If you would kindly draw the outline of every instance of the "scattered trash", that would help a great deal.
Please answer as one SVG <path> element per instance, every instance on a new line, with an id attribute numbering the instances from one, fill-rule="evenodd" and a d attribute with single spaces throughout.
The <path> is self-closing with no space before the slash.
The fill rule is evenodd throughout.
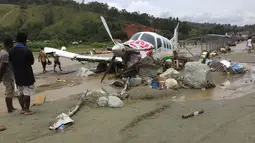
<path id="1" fill-rule="evenodd" d="M 165 82 L 165 85 L 167 89 L 177 89 L 178 87 L 178 83 L 175 79 L 169 78 L 171 79 L 167 79 Z"/>
<path id="2" fill-rule="evenodd" d="M 120 108 L 124 106 L 124 104 L 118 97 L 114 96 L 109 96 L 108 99 L 108 106 L 114 108 Z"/>
<path id="3" fill-rule="evenodd" d="M 176 99 L 176 96 L 173 96 L 172 99 Z"/>
<path id="4" fill-rule="evenodd" d="M 86 95 L 87 97 L 88 90 L 86 90 L 84 94 L 78 102 L 70 111 L 69 109 L 68 115 L 64 113 L 63 113 L 56 117 L 57 120 L 58 118 L 57 122 L 56 122 L 51 126 L 49 128 L 50 130 L 54 130 L 58 129 L 61 125 L 66 125 L 74 122 L 75 121 L 70 118 L 70 117 L 74 115 L 79 109 L 85 99 Z M 63 127 L 64 126 L 60 127 L 63 128 Z"/>
<path id="5" fill-rule="evenodd" d="M 172 68 L 170 68 L 167 70 L 162 74 L 159 76 L 167 79 L 169 78 L 172 78 L 176 80 L 179 80 L 181 76 L 179 72 L 176 70 Z"/>
<path id="6" fill-rule="evenodd" d="M 131 87 L 135 87 L 141 84 L 142 82 L 142 77 L 141 79 L 138 75 L 136 78 L 131 78 L 130 81 L 130 85 Z"/>
<path id="7" fill-rule="evenodd" d="M 65 128 L 65 125 L 63 124 L 59 126 L 58 129 L 58 130 L 62 130 L 62 132 Z"/>
<path id="8" fill-rule="evenodd" d="M 199 110 L 201 111 L 196 111 L 192 113 L 184 115 L 182 115 L 182 118 L 185 119 L 191 117 L 196 116 L 200 114 L 204 113 L 204 110 Z"/>
<path id="9" fill-rule="evenodd" d="M 75 122 L 73 121 L 75 120 L 72 120 L 69 116 L 64 113 L 63 113 L 56 117 L 58 119 L 58 121 L 48 128 L 51 130 L 55 130 L 58 129 L 61 125 L 65 125 L 71 123 Z"/>
<path id="10" fill-rule="evenodd" d="M 46 99 L 46 96 L 36 96 L 35 99 L 35 103 L 31 105 L 31 107 L 34 106 L 45 104 L 44 103 Z"/>
<path id="11" fill-rule="evenodd" d="M 235 73 L 243 73 L 244 71 L 244 67 L 238 64 L 234 63 L 231 65 L 231 67 Z"/>
<path id="12" fill-rule="evenodd" d="M 158 89 L 160 85 L 161 84 L 157 81 L 152 81 L 150 87 L 150 88 L 154 89 Z"/>
<path id="13" fill-rule="evenodd" d="M 59 77 L 58 79 L 57 77 L 56 82 L 66 82 L 66 80 L 61 80 Z"/>
<path id="14" fill-rule="evenodd" d="M 228 80 L 223 83 L 219 85 L 221 86 L 227 86 L 231 84 L 229 80 Z"/>
<path id="15" fill-rule="evenodd" d="M 120 87 L 124 87 L 125 85 L 123 81 L 122 81 L 116 80 L 118 81 L 114 81 L 114 82 L 109 85 L 111 86 Z"/>
<path id="16" fill-rule="evenodd" d="M 87 100 L 92 103 L 96 103 L 99 98 L 102 97 L 108 97 L 109 95 L 105 90 L 101 89 L 99 90 L 97 90 L 89 91 L 87 95 Z"/>

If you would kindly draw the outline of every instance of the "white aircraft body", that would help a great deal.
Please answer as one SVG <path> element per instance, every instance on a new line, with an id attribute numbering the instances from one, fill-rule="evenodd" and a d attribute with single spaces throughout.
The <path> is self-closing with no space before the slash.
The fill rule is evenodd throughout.
<path id="1" fill-rule="evenodd" d="M 140 62 L 145 58 L 151 55 L 154 59 L 167 60 L 171 59 L 173 55 L 173 50 L 178 51 L 178 32 L 179 24 L 178 22 L 177 26 L 174 31 L 174 35 L 172 39 L 168 39 L 156 33 L 152 32 L 139 32 L 133 35 L 127 42 L 123 43 L 115 43 L 113 39 L 107 24 L 104 18 L 101 15 L 101 20 L 109 36 L 114 44 L 114 45 L 111 50 L 113 54 L 113 57 L 92 56 L 90 55 L 82 55 L 73 53 L 63 50 L 47 47 L 44 48 L 44 52 L 47 54 L 51 54 L 51 53 L 57 56 L 67 58 L 81 62 L 83 61 L 105 63 L 110 63 L 109 68 L 110 68 L 113 63 L 121 63 L 125 64 L 128 68 Z"/>

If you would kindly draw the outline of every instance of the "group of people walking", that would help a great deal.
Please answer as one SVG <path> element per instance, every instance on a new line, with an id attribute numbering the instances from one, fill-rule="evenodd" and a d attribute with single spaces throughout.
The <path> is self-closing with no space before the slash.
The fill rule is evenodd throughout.
<path id="1" fill-rule="evenodd" d="M 51 62 L 48 57 L 46 53 L 45 53 L 43 48 L 41 48 L 38 58 L 38 61 L 41 62 L 43 69 L 43 73 L 47 72 L 46 69 L 47 64 L 51 64 Z M 54 72 L 56 72 L 56 67 L 58 66 L 60 70 L 61 71 L 62 71 L 61 64 L 59 58 L 59 56 L 52 54 L 51 55 L 54 59 Z"/>

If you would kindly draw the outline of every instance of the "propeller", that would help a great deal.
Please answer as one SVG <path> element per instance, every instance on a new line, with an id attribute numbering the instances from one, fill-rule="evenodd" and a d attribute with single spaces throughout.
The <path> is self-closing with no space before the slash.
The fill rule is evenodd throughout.
<path id="1" fill-rule="evenodd" d="M 111 49 L 107 48 L 107 50 L 113 51 L 114 56 L 112 58 L 109 65 L 107 70 L 105 72 L 101 80 L 102 83 L 105 77 L 109 72 L 112 67 L 113 64 L 116 58 L 116 57 L 115 55 L 120 48 L 119 48 L 117 43 L 115 43 L 112 37 L 112 35 L 108 26 L 103 16 L 100 16 L 102 22 L 109 36 L 114 44 L 113 48 Z"/>
<path id="2" fill-rule="evenodd" d="M 100 16 L 100 18 L 110 38 L 114 44 L 114 46 L 110 49 L 106 49 L 112 51 L 114 56 L 113 56 L 111 60 L 108 68 L 105 72 L 103 78 L 102 76 L 101 82 L 103 81 L 105 77 L 109 72 L 112 67 L 113 64 L 117 56 L 118 57 L 123 57 L 124 55 L 131 54 L 139 54 L 141 50 L 142 51 L 151 50 L 154 48 L 146 49 L 134 49 L 129 46 L 129 45 L 117 43 L 114 42 L 112 35 L 108 26 L 103 16 Z"/>

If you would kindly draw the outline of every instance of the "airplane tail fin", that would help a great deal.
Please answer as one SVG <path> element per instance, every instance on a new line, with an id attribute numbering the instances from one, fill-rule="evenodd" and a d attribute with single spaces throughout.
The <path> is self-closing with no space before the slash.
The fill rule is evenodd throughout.
<path id="1" fill-rule="evenodd" d="M 171 40 L 170 38 L 170 40 L 173 44 L 174 47 L 172 48 L 175 50 L 179 49 L 178 48 L 178 35 L 179 23 L 178 23 L 174 31 L 174 35 Z"/>

